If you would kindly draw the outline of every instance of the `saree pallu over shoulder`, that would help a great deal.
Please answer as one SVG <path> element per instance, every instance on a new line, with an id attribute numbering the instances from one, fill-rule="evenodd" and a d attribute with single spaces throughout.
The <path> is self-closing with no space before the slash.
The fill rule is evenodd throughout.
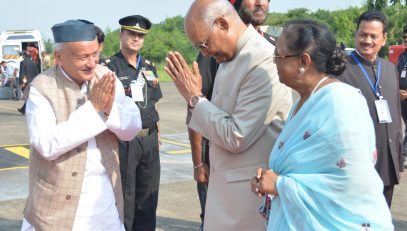
<path id="1" fill-rule="evenodd" d="M 291 116 L 296 105 L 291 109 L 289 118 L 282 132 L 278 138 L 273 148 L 270 159 L 270 169 L 279 174 L 276 185 L 280 196 L 273 199 L 268 230 L 365 230 L 394 230 L 390 213 L 382 193 L 383 184 L 374 167 L 374 163 L 377 157 L 375 146 L 375 135 L 365 98 L 361 95 L 359 90 L 346 84 L 337 82 L 326 85 L 309 98 L 295 116 Z"/>

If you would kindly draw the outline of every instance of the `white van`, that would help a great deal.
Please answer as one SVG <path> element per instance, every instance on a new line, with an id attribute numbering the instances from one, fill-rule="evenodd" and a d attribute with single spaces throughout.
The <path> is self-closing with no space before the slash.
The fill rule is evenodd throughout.
<path id="1" fill-rule="evenodd" d="M 45 50 L 44 42 L 40 33 L 38 30 L 5 30 L 0 35 L 0 59 L 8 62 L 13 61 L 18 62 L 22 60 L 20 56 L 21 52 L 25 50 L 29 45 L 38 48 L 38 54 L 41 59 L 41 52 Z"/>

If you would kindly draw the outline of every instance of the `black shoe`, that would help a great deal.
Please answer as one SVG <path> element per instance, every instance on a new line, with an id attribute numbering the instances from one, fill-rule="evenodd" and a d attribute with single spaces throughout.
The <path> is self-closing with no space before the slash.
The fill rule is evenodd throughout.
<path id="1" fill-rule="evenodd" d="M 25 115 L 25 113 L 22 109 L 18 108 L 17 110 L 23 115 Z"/>

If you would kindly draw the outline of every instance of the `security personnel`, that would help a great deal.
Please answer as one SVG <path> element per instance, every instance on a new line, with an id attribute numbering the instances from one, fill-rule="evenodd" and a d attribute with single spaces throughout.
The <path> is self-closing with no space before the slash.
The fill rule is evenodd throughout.
<path id="1" fill-rule="evenodd" d="M 123 187 L 124 205 L 124 222 L 126 230 L 154 231 L 156 226 L 156 213 L 160 176 L 159 145 L 159 127 L 158 123 L 159 119 L 156 104 L 162 96 L 162 93 L 159 85 L 155 66 L 140 55 L 140 51 L 143 46 L 144 38 L 151 26 L 151 22 L 145 17 L 138 15 L 124 17 L 118 21 L 121 26 L 120 35 L 121 49 L 118 53 L 106 60 L 107 67 L 114 71 L 123 84 L 126 95 L 132 98 L 140 110 L 143 129 L 132 141 L 119 141 L 120 167 Z"/>

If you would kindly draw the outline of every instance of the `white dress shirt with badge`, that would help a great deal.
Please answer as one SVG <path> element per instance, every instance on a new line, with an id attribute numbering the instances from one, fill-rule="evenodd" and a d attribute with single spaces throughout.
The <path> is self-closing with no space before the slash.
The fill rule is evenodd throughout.
<path id="1" fill-rule="evenodd" d="M 73 230 L 119 230 L 124 231 L 124 225 L 120 222 L 119 214 L 115 205 L 115 200 L 112 185 L 102 163 L 101 153 L 97 147 L 95 136 L 108 129 L 114 133 L 121 140 L 130 140 L 142 129 L 141 119 L 139 110 L 132 100 L 124 95 L 123 91 L 123 87 L 120 81 L 116 79 L 116 96 L 109 117 L 106 119 L 102 113 L 97 113 L 92 104 L 89 100 L 83 105 L 70 114 L 68 120 L 60 123 L 56 125 L 56 118 L 50 103 L 32 86 L 30 90 L 30 96 L 27 102 L 26 114 L 30 140 L 30 144 L 48 160 L 54 160 L 86 141 L 88 141 L 87 154 L 84 177 L 79 201 L 73 226 Z M 27 231 L 35 231 L 35 229 L 27 220 L 23 219 L 22 230 Z M 87 86 L 88 82 L 84 82 L 81 88 L 81 93 L 87 93 Z M 63 70 L 65 76 L 72 81 Z"/>

